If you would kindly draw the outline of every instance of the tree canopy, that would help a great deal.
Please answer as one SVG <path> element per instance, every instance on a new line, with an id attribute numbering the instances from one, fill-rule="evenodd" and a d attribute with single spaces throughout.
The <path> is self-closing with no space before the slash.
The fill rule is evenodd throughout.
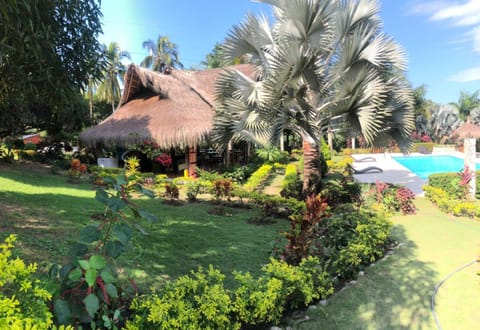
<path id="1" fill-rule="evenodd" d="M 152 40 L 147 40 L 143 42 L 142 46 L 148 50 L 149 54 L 144 58 L 140 64 L 142 66 L 163 73 L 167 67 L 176 67 L 183 68 L 183 64 L 180 62 L 179 57 L 178 47 L 175 43 L 171 42 L 168 36 L 159 35 L 159 36 L 156 42 Z"/>
<path id="2" fill-rule="evenodd" d="M 0 87 L 0 137 L 19 134 L 30 128 L 57 130 L 62 128 L 71 129 L 79 125 L 79 119 L 85 115 L 84 110 L 88 113 L 88 107 L 80 95 L 80 91 L 87 86 L 89 77 L 99 77 L 102 70 L 102 53 L 97 37 L 101 30 L 101 13 L 97 0 L 72 1 L 66 0 L 37 0 L 33 2 L 28 0 L 5 0 L 0 7 Z"/>
<path id="3" fill-rule="evenodd" d="M 414 127 L 414 118 L 412 90 L 404 75 L 406 64 L 404 53 L 392 39 L 381 31 L 378 2 L 370 0 L 348 1 L 324 0 L 301 0 L 295 1 L 273 0 L 259 0 L 273 6 L 275 21 L 272 25 L 267 18 L 249 15 L 241 25 L 233 27 L 222 50 L 227 61 L 243 58 L 256 67 L 257 79 L 252 79 L 234 70 L 228 70 L 217 80 L 217 109 L 213 131 L 213 141 L 223 148 L 231 141 L 242 140 L 253 141 L 258 144 L 277 143 L 284 130 L 288 129 L 302 136 L 305 141 L 318 145 L 322 135 L 321 127 L 328 123 L 331 118 L 342 117 L 352 131 L 362 133 L 370 144 L 384 144 L 394 139 L 401 147 L 408 149 L 410 142 L 410 134 Z M 311 150 L 314 159 L 316 147 L 305 147 L 305 172 L 311 160 L 307 158 L 306 149 Z M 308 180 L 306 172 L 303 179 Z"/>

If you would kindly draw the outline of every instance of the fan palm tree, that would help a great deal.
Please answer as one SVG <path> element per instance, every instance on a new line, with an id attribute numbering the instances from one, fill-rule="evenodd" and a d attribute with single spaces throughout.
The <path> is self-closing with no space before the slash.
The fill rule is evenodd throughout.
<path id="1" fill-rule="evenodd" d="M 111 103 L 113 113 L 115 110 L 115 103 L 119 101 L 121 96 L 120 80 L 123 84 L 123 77 L 126 71 L 126 67 L 121 61 L 126 58 L 130 59 L 130 53 L 121 50 L 119 44 L 116 42 L 111 42 L 108 47 L 103 44 L 103 51 L 105 59 L 105 67 L 103 73 L 103 78 L 98 87 L 96 92 L 100 100 L 102 100 Z"/>
<path id="2" fill-rule="evenodd" d="M 152 69 L 152 70 L 164 73 L 167 67 L 175 67 L 183 68 L 183 64 L 179 61 L 179 53 L 176 44 L 171 42 L 168 36 L 164 36 L 160 35 L 156 43 L 152 40 L 147 40 L 142 43 L 143 48 L 145 48 L 149 51 L 149 55 L 144 58 L 140 64 L 141 66 Z"/>
<path id="3" fill-rule="evenodd" d="M 345 1 L 327 0 L 259 0 L 273 6 L 275 21 L 272 25 L 265 17 L 249 15 L 243 23 L 233 28 L 226 40 L 223 52 L 226 60 L 244 57 L 256 67 L 257 79 L 252 79 L 235 70 L 226 70 L 217 81 L 217 104 L 212 137 L 220 149 L 224 148 L 232 141 L 243 140 L 261 144 L 276 144 L 286 128 L 304 138 L 304 191 L 308 188 L 320 171 L 316 162 L 322 127 L 326 126 L 331 118 L 342 118 L 354 132 L 362 133 L 370 144 L 385 145 L 393 138 L 404 150 L 410 146 L 410 134 L 414 127 L 414 119 L 412 91 L 403 74 L 406 67 L 403 50 L 389 37 L 380 31 L 381 21 L 378 15 L 379 10 L 377 1 L 371 0 Z"/>

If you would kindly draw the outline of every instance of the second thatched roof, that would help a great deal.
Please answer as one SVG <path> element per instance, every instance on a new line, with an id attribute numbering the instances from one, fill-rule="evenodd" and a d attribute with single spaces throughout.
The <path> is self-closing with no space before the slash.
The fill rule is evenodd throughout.
<path id="1" fill-rule="evenodd" d="M 215 82 L 219 74 L 224 69 L 212 69 L 200 71 L 183 71 L 172 69 L 170 74 L 159 73 L 134 65 L 130 65 L 125 76 L 125 85 L 118 109 L 101 123 L 82 132 L 79 137 L 80 143 L 86 146 L 128 146 L 146 141 L 154 141 L 162 148 L 193 146 L 206 141 L 213 125 L 213 110 L 215 99 Z M 248 65 L 237 65 L 236 69 L 250 76 L 254 76 L 254 68 Z"/>

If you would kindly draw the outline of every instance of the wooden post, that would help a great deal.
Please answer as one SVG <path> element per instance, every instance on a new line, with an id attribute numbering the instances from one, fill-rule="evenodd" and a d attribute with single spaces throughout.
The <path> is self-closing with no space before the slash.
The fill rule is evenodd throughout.
<path id="1" fill-rule="evenodd" d="M 196 146 L 192 146 L 194 147 L 188 147 L 188 174 L 189 176 L 194 178 L 196 177 L 197 157 L 197 153 Z"/>

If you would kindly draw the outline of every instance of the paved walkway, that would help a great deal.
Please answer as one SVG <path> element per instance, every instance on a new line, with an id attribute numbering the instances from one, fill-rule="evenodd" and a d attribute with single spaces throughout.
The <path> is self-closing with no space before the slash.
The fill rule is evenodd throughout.
<path id="1" fill-rule="evenodd" d="M 403 156 L 403 154 L 388 154 L 355 154 L 351 156 L 356 160 L 353 164 L 354 169 L 361 170 L 370 167 L 376 167 L 382 169 L 383 173 L 372 173 L 354 174 L 355 179 L 360 182 L 374 183 L 378 180 L 384 182 L 404 185 L 412 190 L 415 194 L 419 196 L 423 195 L 422 185 L 427 184 L 428 180 L 420 178 L 405 167 L 393 159 L 392 156 Z M 363 159 L 366 161 L 361 161 Z"/>

